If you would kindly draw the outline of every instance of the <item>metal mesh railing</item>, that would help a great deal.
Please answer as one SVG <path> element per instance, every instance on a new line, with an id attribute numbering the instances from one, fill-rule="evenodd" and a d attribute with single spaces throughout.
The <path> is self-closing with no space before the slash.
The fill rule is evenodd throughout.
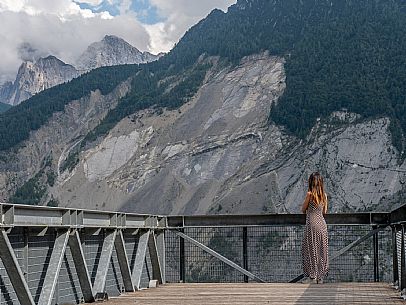
<path id="1" fill-rule="evenodd" d="M 8 235 L 11 244 L 35 302 L 39 302 L 38 301 L 49 264 L 55 240 L 55 231 L 49 230 L 44 234 L 39 231 L 25 231 L 20 228 L 15 228 Z M 52 304 L 78 304 L 83 302 L 83 296 L 76 268 L 73 259 L 71 251 L 68 244 L 63 259 L 55 290 L 53 297 Z M 93 230 L 81 234 L 83 249 L 92 283 L 94 282 L 103 245 L 104 233 Z M 105 289 L 109 296 L 119 296 L 124 290 L 124 285 L 116 251 L 113 250 L 107 273 Z M 2 261 L 0 259 L 0 305 L 16 305 L 20 304 Z M 137 251 L 138 240 L 139 236 L 130 234 L 124 234 L 125 247 L 131 270 L 134 268 L 134 262 Z M 152 263 L 147 250 L 141 282 L 141 288 L 148 287 L 149 280 L 152 279 Z"/>
<path id="2" fill-rule="evenodd" d="M 302 273 L 301 245 L 303 236 L 303 226 L 290 226 L 276 225 L 274 226 L 259 226 L 247 227 L 247 238 L 246 242 L 247 256 L 247 264 L 246 269 L 267 282 L 288 282 Z M 329 275 L 325 281 L 332 282 L 369 282 L 375 280 L 374 267 L 374 248 L 372 236 L 330 262 Z M 245 276 L 223 262 L 207 253 L 200 248 L 185 241 L 184 252 L 184 269 L 186 282 L 243 282 Z M 198 228 L 185 228 L 184 233 L 241 266 L 243 266 L 243 227 L 229 227 L 219 228 L 202 227 Z M 367 225 L 328 225 L 330 256 L 370 232 L 372 228 Z M 180 281 L 181 268 L 180 237 L 173 232 L 167 232 L 166 237 L 166 274 L 168 282 L 176 282 Z M 390 281 L 392 268 L 391 229 L 387 229 L 378 233 L 379 274 L 381 279 Z"/>
<path id="3" fill-rule="evenodd" d="M 45 281 L 50 262 L 61 267 L 52 298 L 52 304 L 70 304 L 84 302 L 84 294 L 90 302 L 93 292 L 106 292 L 110 296 L 117 296 L 136 281 L 123 282 L 130 277 L 140 283 L 140 288 L 146 288 L 151 279 L 161 278 L 160 268 L 163 263 L 167 282 L 238 282 L 251 281 L 256 276 L 267 282 L 288 282 L 302 274 L 301 248 L 303 235 L 303 215 L 246 215 L 179 217 L 167 217 L 158 223 L 146 218 L 145 226 L 138 228 L 138 217 L 128 222 L 135 227 L 124 227 L 125 219 L 120 214 L 106 222 L 106 217 L 101 217 L 100 223 L 108 227 L 84 226 L 80 229 L 76 226 L 52 227 L 54 217 L 48 226 L 10 226 L 2 230 L 2 250 L 0 264 L 0 305 L 20 304 L 6 270 L 14 270 L 11 265 L 19 267 L 23 273 L 18 282 L 11 277 L 17 290 L 26 282 L 30 291 L 24 290 L 22 295 L 32 295 L 35 302 L 48 296 L 43 290 L 44 281 L 49 283 L 53 279 Z M 400 281 L 399 286 L 406 292 L 406 265 L 404 241 L 405 208 L 394 213 L 386 213 L 347 215 L 327 215 L 330 259 L 337 253 L 342 254 L 330 262 L 330 270 L 327 282 L 343 282 Z M 79 274 L 86 275 L 86 284 L 79 282 Z M 99 285 L 95 284 L 96 275 L 106 281 Z M 83 262 L 88 267 L 89 275 L 84 271 Z M 102 261 L 106 262 L 105 270 L 100 265 Z M 88 221 L 95 221 L 93 213 Z M 343 251 L 349 244 L 353 248 Z M 25 221 L 29 212 L 23 214 Z M 184 233 L 180 238 L 178 230 Z M 9 213 L 2 218 L 8 219 Z M 80 255 L 73 257 L 73 252 Z M 114 227 L 118 222 L 120 227 Z M 66 251 L 61 250 L 66 246 Z"/>

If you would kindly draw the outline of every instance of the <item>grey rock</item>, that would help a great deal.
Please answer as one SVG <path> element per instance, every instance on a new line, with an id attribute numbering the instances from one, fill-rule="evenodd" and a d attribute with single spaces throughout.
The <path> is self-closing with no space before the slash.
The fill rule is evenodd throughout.
<path id="1" fill-rule="evenodd" d="M 77 62 L 76 67 L 65 63 L 54 56 L 50 56 L 43 58 L 37 56 L 37 51 L 27 44 L 22 44 L 20 56 L 25 60 L 19 68 L 16 78 L 13 82 L 7 82 L 0 86 L 0 102 L 13 105 L 16 105 L 29 98 L 35 94 L 59 84 L 67 82 L 83 73 L 102 66 L 111 66 L 125 64 L 136 64 L 150 62 L 158 59 L 165 54 L 154 55 L 148 52 L 141 52 L 137 49 L 122 39 L 116 36 L 106 35 L 102 41 L 91 44 L 87 49 L 80 57 Z"/>
<path id="2" fill-rule="evenodd" d="M 126 64 L 135 64 L 151 62 L 158 59 L 160 57 L 147 52 L 142 52 L 137 49 L 121 38 L 111 35 L 107 35 L 99 42 L 92 43 L 80 57 L 77 61 L 76 66 L 79 70 L 84 71 L 92 70 L 93 69 L 104 66 L 110 66 Z"/>
<path id="3" fill-rule="evenodd" d="M 39 92 L 70 80 L 78 76 L 79 74 L 74 67 L 65 63 L 53 56 L 49 56 L 45 58 L 41 58 L 34 62 L 27 61 L 22 64 L 19 69 L 15 80 L 13 83 L 9 82 L 4 85 L 0 90 L 0 101 L 7 104 L 16 105 L 29 98 Z"/>
<path id="4" fill-rule="evenodd" d="M 389 210 L 401 201 L 405 194 L 406 166 L 391 142 L 388 119 L 361 120 L 359 116 L 344 110 L 333 113 L 331 117 L 319 120 L 306 140 L 295 138 L 283 129 L 267 122 L 272 103 L 278 103 L 286 87 L 284 59 L 264 53 L 244 58 L 238 66 L 224 68 L 215 64 L 207 74 L 205 82 L 194 97 L 179 109 L 158 114 L 152 109 L 144 110 L 124 119 L 103 139 L 80 152 L 80 161 L 72 172 L 59 170 L 56 185 L 47 191 L 64 206 L 163 214 L 252 213 L 298 213 L 307 188 L 307 178 L 312 171 L 319 170 L 325 178 L 331 212 L 377 210 Z M 15 188 L 37 172 L 44 157 L 52 151 L 55 160 L 64 160 L 78 142 L 117 101 L 130 87 L 123 85 L 106 98 L 95 92 L 82 103 L 77 100 L 68 105 L 64 113 L 54 117 L 47 126 L 34 133 L 14 157 L 16 161 L 11 164 L 0 164 L 0 185 L 5 199 Z M 52 165 L 59 169 L 59 161 Z M 102 111 L 95 111 L 103 104 Z"/>

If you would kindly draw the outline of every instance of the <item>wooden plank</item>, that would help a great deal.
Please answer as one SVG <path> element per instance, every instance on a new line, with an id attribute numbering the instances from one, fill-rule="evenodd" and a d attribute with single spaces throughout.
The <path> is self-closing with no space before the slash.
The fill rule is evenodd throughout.
<path id="1" fill-rule="evenodd" d="M 270 284 L 254 283 L 210 283 L 200 284 L 168 284 L 160 286 L 155 289 L 143 290 L 133 293 L 126 294 L 119 297 L 110 299 L 106 305 L 128 305 L 132 304 L 141 305 L 216 305 L 214 304 L 235 305 L 289 304 L 302 305 L 310 304 L 322 305 L 329 304 L 346 305 L 357 304 L 355 305 L 370 304 L 374 305 L 395 304 L 406 304 L 400 297 L 400 293 L 394 289 L 389 284 L 383 283 L 329 283 L 320 285 L 314 284 L 297 284 L 275 283 Z"/>

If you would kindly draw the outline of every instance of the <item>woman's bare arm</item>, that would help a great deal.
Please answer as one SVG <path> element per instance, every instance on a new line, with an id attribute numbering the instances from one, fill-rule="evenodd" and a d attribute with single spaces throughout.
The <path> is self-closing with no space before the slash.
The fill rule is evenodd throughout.
<path id="1" fill-rule="evenodd" d="M 306 197 L 303 203 L 302 208 L 302 213 L 306 213 L 306 211 L 308 207 L 310 200 L 311 193 L 309 192 L 307 192 Z"/>
<path id="2" fill-rule="evenodd" d="M 325 203 L 323 207 L 323 213 L 326 214 L 327 214 L 328 204 L 327 195 L 324 196 L 326 196 Z"/>

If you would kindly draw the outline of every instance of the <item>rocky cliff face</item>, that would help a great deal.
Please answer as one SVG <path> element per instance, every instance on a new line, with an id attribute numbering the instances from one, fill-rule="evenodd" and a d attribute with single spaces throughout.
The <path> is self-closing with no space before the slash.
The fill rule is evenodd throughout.
<path id="1" fill-rule="evenodd" d="M 406 166 L 391 143 L 387 117 L 363 122 L 357 115 L 343 111 L 334 113 L 326 123 L 318 123 L 305 141 L 290 135 L 278 126 L 269 125 L 268 118 L 271 105 L 277 103 L 285 88 L 284 59 L 265 53 L 244 58 L 238 66 L 224 68 L 217 64 L 210 70 L 203 85 L 193 99 L 177 110 L 160 113 L 152 109 L 139 112 L 123 120 L 103 139 L 93 146 L 81 150 L 78 163 L 71 172 L 59 166 L 77 146 L 81 138 L 106 113 L 106 109 L 116 105 L 118 97 L 123 96 L 129 85 L 123 84 L 106 98 L 96 92 L 86 99 L 72 102 L 64 113 L 54 117 L 48 125 L 32 135 L 24 148 L 10 158 L 17 159 L 11 170 L 8 162 L 1 164 L 0 182 L 3 201 L 21 184 L 41 169 L 45 156 L 52 155 L 52 167 L 57 175 L 55 184 L 48 188 L 43 203 L 53 197 L 63 206 L 165 214 L 299 212 L 306 188 L 307 178 L 312 171 L 319 170 L 325 175 L 331 211 L 385 210 L 393 207 L 403 195 L 406 176 Z"/>
<path id="2" fill-rule="evenodd" d="M 135 64 L 151 62 L 158 59 L 160 57 L 147 52 L 142 52 L 128 43 L 124 40 L 118 37 L 111 35 L 107 35 L 99 42 L 92 43 L 87 49 L 79 58 L 76 65 L 79 70 L 85 71 L 97 68 L 103 66 L 109 66 L 125 64 Z"/>
<path id="3" fill-rule="evenodd" d="M 72 102 L 66 106 L 64 112 L 55 113 L 49 123 L 30 135 L 30 139 L 23 144 L 20 148 L 0 154 L 0 184 L 1 186 L 0 197 L 5 202 L 15 191 L 15 190 L 37 174 L 47 172 L 47 178 L 52 177 L 58 177 L 62 182 L 70 173 L 69 172 L 61 173 L 59 169 L 62 161 L 68 155 L 71 150 L 76 148 L 79 140 L 83 138 L 88 132 L 94 128 L 110 109 L 115 107 L 119 99 L 128 93 L 130 86 L 130 80 L 119 85 L 113 92 L 105 96 L 98 91 L 92 92 L 91 95 Z M 35 179 L 38 187 L 46 189 L 46 193 L 42 201 L 43 205 L 51 199 L 54 182 L 51 183 L 39 177 Z"/>
<path id="4" fill-rule="evenodd" d="M 16 105 L 29 98 L 33 95 L 39 92 L 54 86 L 68 81 L 79 75 L 79 74 L 74 67 L 65 63 L 53 56 L 47 56 L 49 57 L 39 59 L 35 62 L 26 61 L 22 64 L 19 69 L 14 83 L 9 82 L 3 85 L 3 86 L 0 90 L 0 101 L 7 104 Z"/>
<path id="5" fill-rule="evenodd" d="M 163 54 L 154 55 L 148 52 L 141 52 L 137 49 L 119 37 L 106 35 L 102 41 L 91 44 L 87 49 L 80 57 L 75 65 L 76 67 L 65 63 L 54 56 L 50 56 L 31 61 L 26 61 L 21 64 L 14 82 L 7 82 L 0 86 L 0 102 L 12 105 L 16 105 L 29 98 L 39 92 L 65 82 L 69 81 L 83 73 L 102 66 L 110 66 L 126 64 L 135 64 L 151 62 L 160 58 Z"/>

